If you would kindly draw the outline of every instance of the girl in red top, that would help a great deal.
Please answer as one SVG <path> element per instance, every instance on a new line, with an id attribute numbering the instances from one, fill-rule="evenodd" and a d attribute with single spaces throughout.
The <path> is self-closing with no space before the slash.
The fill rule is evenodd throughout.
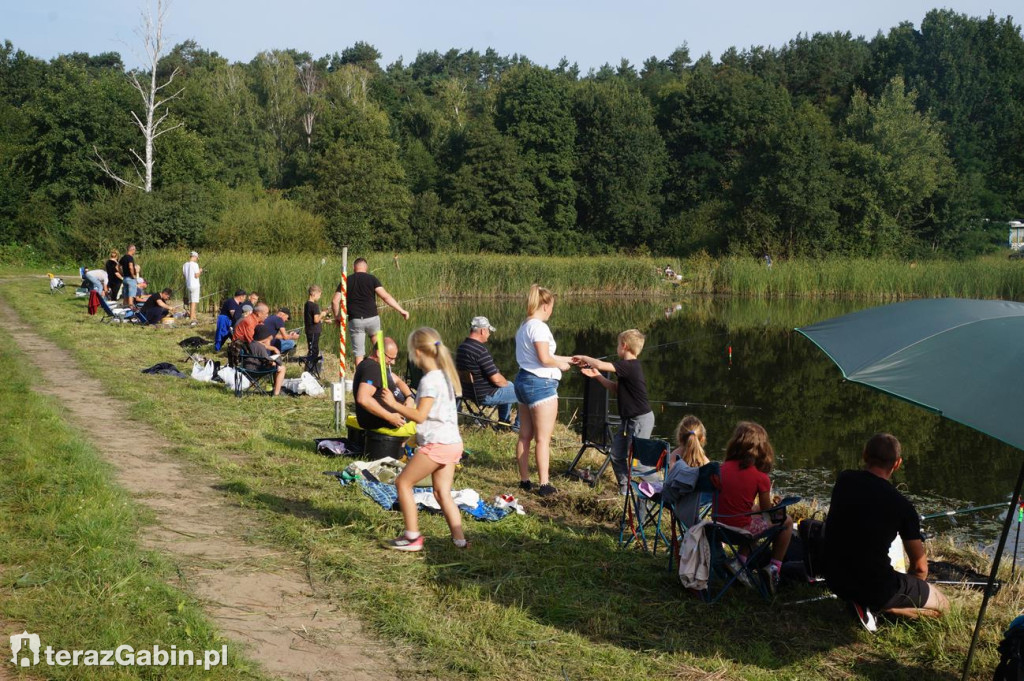
<path id="1" fill-rule="evenodd" d="M 739 422 L 727 445 L 725 459 L 721 467 L 721 487 L 718 498 L 718 513 L 720 522 L 731 526 L 749 530 L 751 534 L 758 535 L 773 525 L 767 514 L 748 516 L 741 515 L 754 510 L 756 500 L 758 509 L 767 510 L 773 506 L 769 474 L 774 466 L 774 451 L 764 427 L 752 422 Z M 792 532 L 792 524 L 784 514 L 780 523 L 783 528 L 773 541 L 771 561 L 768 570 L 773 587 L 778 583 L 782 560 L 790 543 Z M 739 559 L 744 562 L 747 550 L 742 548 Z"/>

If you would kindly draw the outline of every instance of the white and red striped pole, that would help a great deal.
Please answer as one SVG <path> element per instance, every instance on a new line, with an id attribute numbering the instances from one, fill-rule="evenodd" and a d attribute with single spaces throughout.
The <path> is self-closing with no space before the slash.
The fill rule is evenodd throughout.
<path id="1" fill-rule="evenodd" d="M 339 431 L 346 420 L 346 385 L 345 381 L 347 348 L 346 343 L 347 317 L 347 263 L 348 247 L 343 247 L 340 289 L 341 295 L 338 318 L 339 334 L 339 381 L 334 385 L 335 415 L 335 430 Z"/>

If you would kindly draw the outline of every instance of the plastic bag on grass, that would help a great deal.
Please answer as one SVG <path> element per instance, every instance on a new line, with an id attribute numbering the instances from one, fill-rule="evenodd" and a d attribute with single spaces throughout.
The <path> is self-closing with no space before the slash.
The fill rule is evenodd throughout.
<path id="1" fill-rule="evenodd" d="M 208 361 L 204 365 L 198 362 L 193 362 L 193 365 L 191 375 L 192 378 L 203 382 L 207 382 L 211 381 L 214 375 L 214 365 L 213 361 Z"/>
<path id="2" fill-rule="evenodd" d="M 235 388 L 235 370 L 231 367 L 225 366 L 220 369 L 218 376 L 224 383 L 226 388 L 233 391 Z M 248 389 L 250 385 L 250 381 L 244 376 L 240 376 L 241 384 L 240 389 L 244 391 Z"/>

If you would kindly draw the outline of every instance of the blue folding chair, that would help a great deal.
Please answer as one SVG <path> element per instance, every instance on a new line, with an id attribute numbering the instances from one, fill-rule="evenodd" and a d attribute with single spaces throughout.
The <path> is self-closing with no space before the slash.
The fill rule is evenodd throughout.
<path id="1" fill-rule="evenodd" d="M 661 440 L 632 437 L 629 444 L 628 465 L 629 480 L 620 521 L 619 547 L 624 549 L 637 539 L 644 549 L 656 554 L 659 540 L 668 548 L 671 543 L 664 535 L 661 524 L 664 507 L 662 490 L 665 482 L 666 465 L 669 452 L 669 444 Z M 652 535 L 649 540 L 648 533 Z"/>
<path id="2" fill-rule="evenodd" d="M 752 585 L 767 601 L 773 597 L 773 591 L 761 576 L 760 568 L 768 563 L 773 542 L 785 527 L 784 523 L 789 522 L 786 508 L 800 501 L 800 497 L 792 496 L 784 498 L 778 505 L 766 510 L 753 511 L 741 514 L 723 515 L 718 512 L 718 503 L 721 487 L 721 473 L 719 463 L 713 462 L 701 467 L 700 472 L 713 489 L 710 522 L 706 527 L 711 556 L 711 574 L 721 580 L 721 587 L 714 591 L 709 587 L 703 597 L 709 604 L 718 601 L 737 581 Z M 763 513 L 767 514 L 773 523 L 760 533 L 755 534 L 746 529 L 729 523 L 743 517 L 752 517 Z M 745 562 L 737 559 L 743 548 L 749 550 Z"/>

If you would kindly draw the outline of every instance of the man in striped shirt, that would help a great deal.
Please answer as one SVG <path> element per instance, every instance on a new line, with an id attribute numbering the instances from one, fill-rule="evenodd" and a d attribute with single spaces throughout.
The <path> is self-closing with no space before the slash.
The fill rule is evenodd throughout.
<path id="1" fill-rule="evenodd" d="M 498 407 L 498 420 L 508 423 L 512 405 L 517 403 L 514 384 L 502 375 L 495 364 L 492 356 L 485 346 L 495 328 L 491 325 L 486 317 L 478 316 L 473 318 L 469 335 L 456 351 L 456 366 L 460 373 L 467 371 L 472 374 L 472 384 L 463 382 L 463 398 L 472 399 L 480 405 Z M 514 426 L 518 426 L 518 412 Z"/>

